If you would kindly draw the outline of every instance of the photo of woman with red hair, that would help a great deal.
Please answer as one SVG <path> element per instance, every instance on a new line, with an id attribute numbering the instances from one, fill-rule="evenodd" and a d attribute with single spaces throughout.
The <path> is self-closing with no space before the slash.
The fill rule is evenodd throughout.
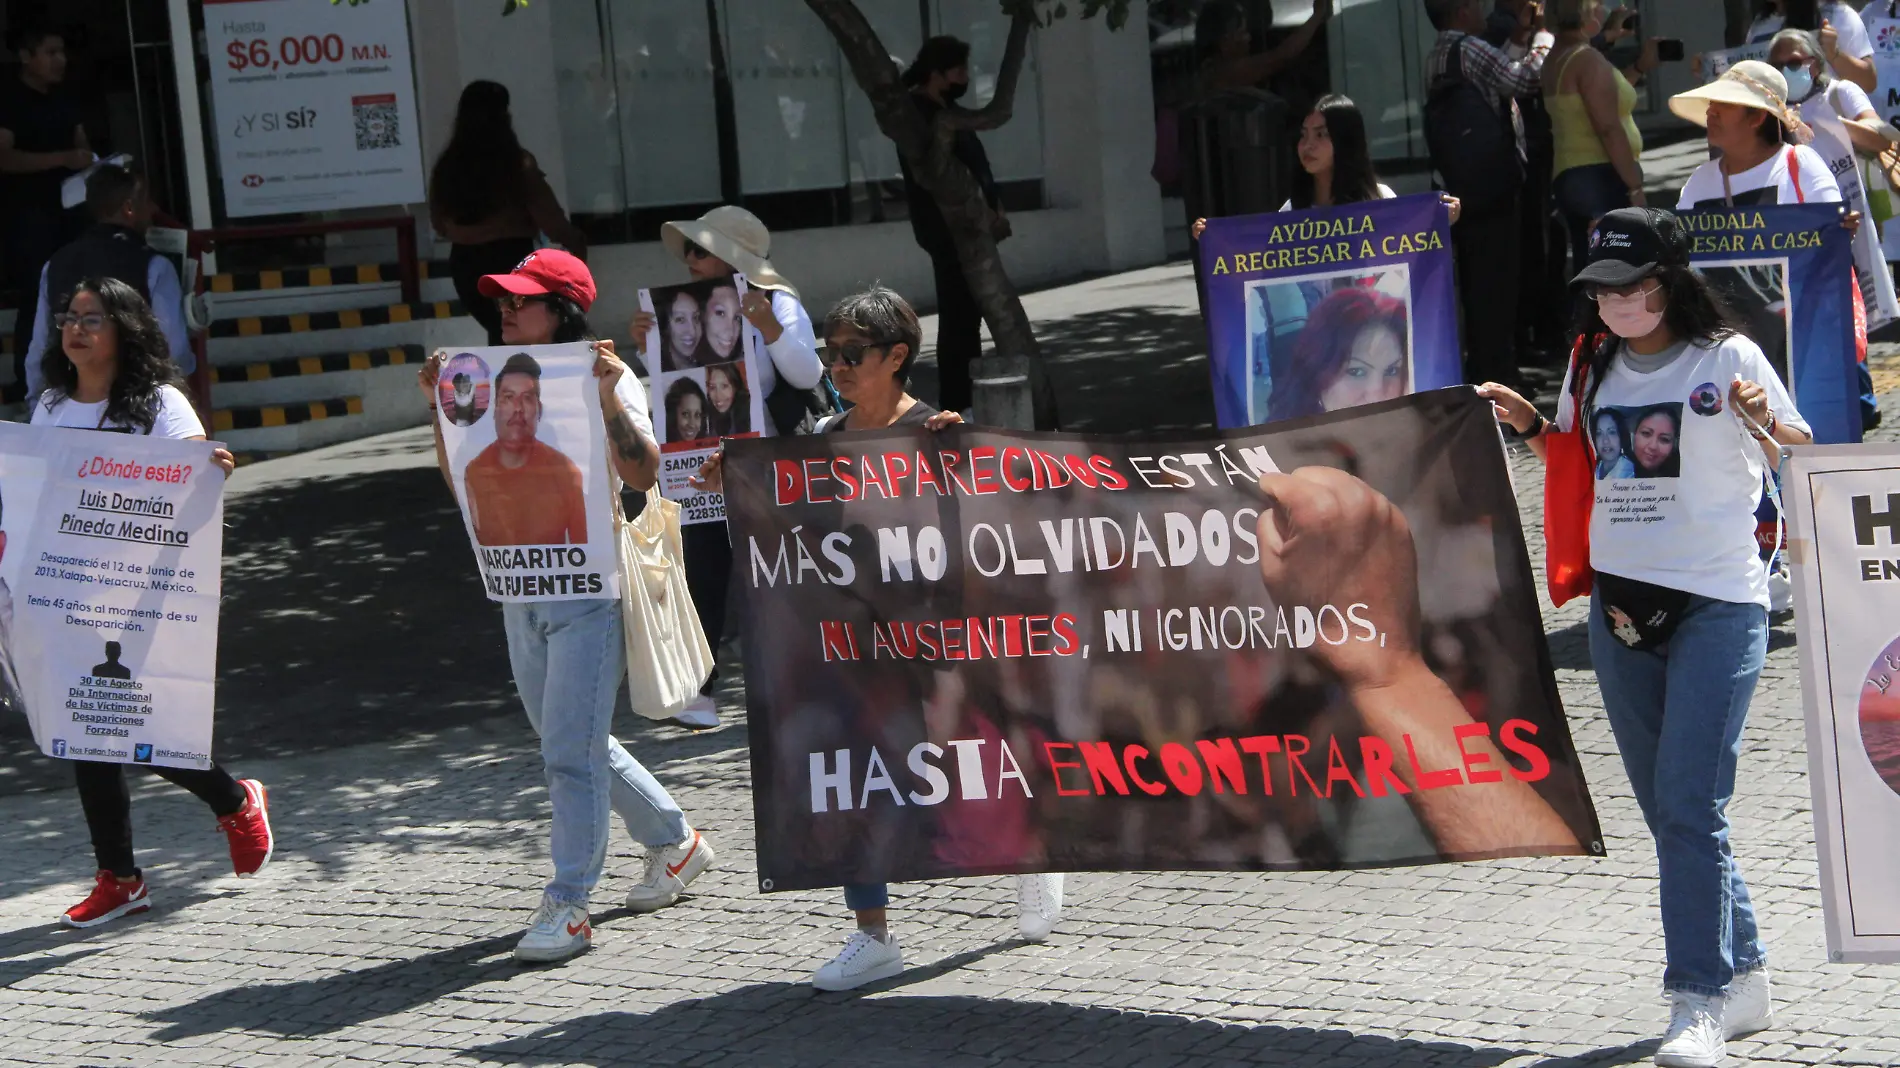
<path id="1" fill-rule="evenodd" d="M 1406 302 L 1355 280 L 1340 280 L 1344 283 L 1311 304 L 1304 324 L 1287 347 L 1284 357 L 1273 361 L 1273 386 L 1267 415 L 1268 421 L 1314 415 L 1398 397 L 1409 391 L 1409 329 Z"/>

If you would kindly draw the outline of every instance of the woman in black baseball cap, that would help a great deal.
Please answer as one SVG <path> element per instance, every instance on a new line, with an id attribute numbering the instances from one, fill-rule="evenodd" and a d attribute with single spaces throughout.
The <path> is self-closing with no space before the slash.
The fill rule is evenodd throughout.
<path id="1" fill-rule="evenodd" d="M 1766 958 L 1747 889 L 1729 848 L 1726 806 L 1733 792 L 1744 720 L 1766 654 L 1768 572 L 1757 550 L 1755 510 L 1766 479 L 1779 464 L 1781 446 L 1809 442 L 1811 433 L 1761 349 L 1731 324 L 1725 307 L 1689 264 L 1690 236 L 1673 213 L 1632 207 L 1606 214 L 1590 239 L 1589 261 L 1574 281 L 1585 296 L 1580 341 L 1552 425 L 1520 394 L 1492 382 L 1478 389 L 1540 458 L 1550 437 L 1594 426 L 1597 413 L 1613 413 L 1629 433 L 1619 439 L 1630 463 L 1595 456 L 1588 542 L 1594 581 L 1588 639 L 1603 701 L 1637 801 L 1656 840 L 1667 964 L 1662 981 L 1672 1000 L 1672 1019 L 1655 1057 L 1659 1065 L 1712 1066 L 1722 1061 L 1726 1039 L 1768 1027 L 1772 1014 Z M 1609 436 L 1583 437 L 1584 448 Z"/>

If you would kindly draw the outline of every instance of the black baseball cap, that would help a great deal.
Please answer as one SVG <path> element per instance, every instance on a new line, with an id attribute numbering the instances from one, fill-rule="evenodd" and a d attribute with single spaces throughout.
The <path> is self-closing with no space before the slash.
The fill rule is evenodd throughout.
<path id="1" fill-rule="evenodd" d="M 1633 207 L 1614 210 L 1604 215 L 1590 236 L 1588 262 L 1573 280 L 1573 285 L 1628 286 L 1652 275 L 1663 265 L 1686 266 L 1689 262 L 1690 243 L 1687 231 L 1673 213 L 1659 209 Z"/>

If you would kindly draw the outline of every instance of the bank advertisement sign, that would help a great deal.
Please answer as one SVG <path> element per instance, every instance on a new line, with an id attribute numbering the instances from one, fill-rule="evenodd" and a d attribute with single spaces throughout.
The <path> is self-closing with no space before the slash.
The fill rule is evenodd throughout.
<path id="1" fill-rule="evenodd" d="M 424 182 L 405 3 L 395 0 L 353 5 L 320 0 L 204 0 L 219 167 L 228 218 L 406 204 L 424 200 Z"/>

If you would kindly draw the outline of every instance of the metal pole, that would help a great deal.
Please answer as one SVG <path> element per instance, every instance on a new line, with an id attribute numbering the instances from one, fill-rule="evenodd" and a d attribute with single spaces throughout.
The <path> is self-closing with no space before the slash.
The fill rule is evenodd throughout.
<path id="1" fill-rule="evenodd" d="M 213 226 L 203 117 L 196 63 L 196 41 L 191 29 L 189 0 L 168 0 L 173 74 L 180 115 L 180 132 L 188 190 L 187 226 L 196 230 Z"/>

